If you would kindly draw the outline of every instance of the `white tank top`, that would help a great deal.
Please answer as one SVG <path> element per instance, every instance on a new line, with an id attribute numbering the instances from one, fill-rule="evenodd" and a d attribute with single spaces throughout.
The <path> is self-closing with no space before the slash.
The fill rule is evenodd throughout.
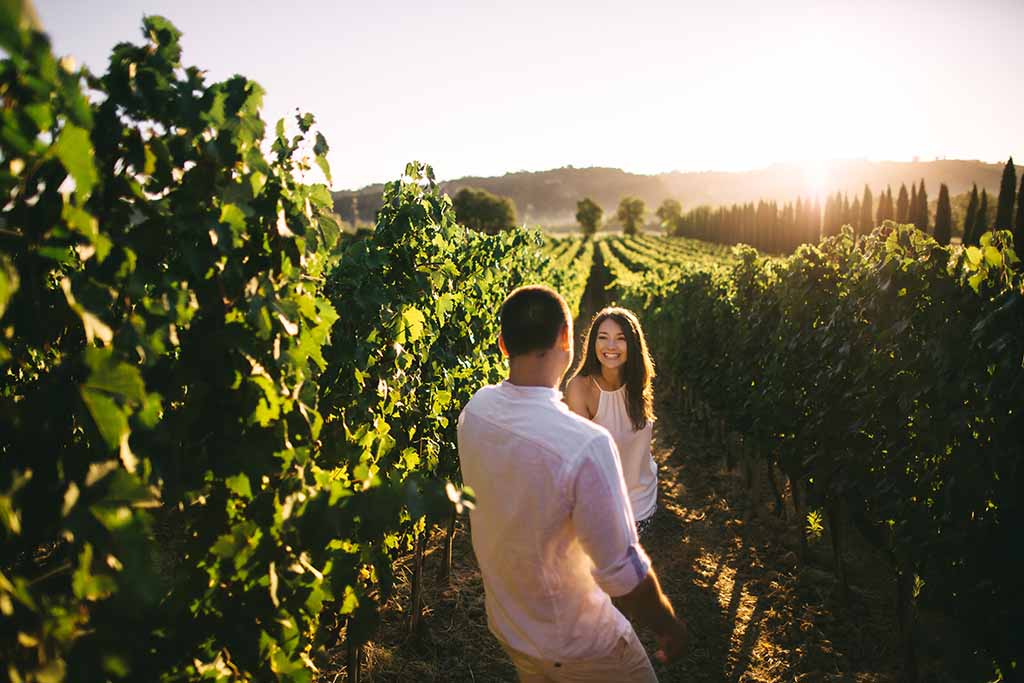
<path id="1" fill-rule="evenodd" d="M 657 467 L 651 454 L 652 426 L 650 419 L 642 429 L 635 432 L 627 411 L 625 399 L 626 384 L 614 391 L 604 391 L 592 376 L 591 378 L 600 390 L 599 405 L 593 421 L 607 429 L 611 434 L 619 451 L 624 478 L 635 520 L 640 521 L 650 517 L 655 511 L 657 495 Z"/>

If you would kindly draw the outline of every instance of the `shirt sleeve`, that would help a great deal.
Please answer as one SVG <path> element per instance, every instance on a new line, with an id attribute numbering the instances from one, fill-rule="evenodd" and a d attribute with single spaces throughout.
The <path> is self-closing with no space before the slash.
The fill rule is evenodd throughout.
<path id="1" fill-rule="evenodd" d="M 628 594 L 647 576 L 651 563 L 639 542 L 617 451 L 614 442 L 609 435 L 603 434 L 584 447 L 572 483 L 572 522 L 582 546 L 594 564 L 593 576 L 598 585 L 612 598 Z"/>

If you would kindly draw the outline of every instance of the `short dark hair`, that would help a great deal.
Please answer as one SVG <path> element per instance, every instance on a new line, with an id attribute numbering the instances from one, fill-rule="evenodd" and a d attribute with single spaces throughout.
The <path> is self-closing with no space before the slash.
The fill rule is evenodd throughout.
<path id="1" fill-rule="evenodd" d="M 509 356 L 513 357 L 532 352 L 547 350 L 554 346 L 563 327 L 567 326 L 572 317 L 565 300 L 555 291 L 549 287 L 541 285 L 531 285 L 517 288 L 509 294 L 501 306 L 500 315 L 501 333 Z"/>

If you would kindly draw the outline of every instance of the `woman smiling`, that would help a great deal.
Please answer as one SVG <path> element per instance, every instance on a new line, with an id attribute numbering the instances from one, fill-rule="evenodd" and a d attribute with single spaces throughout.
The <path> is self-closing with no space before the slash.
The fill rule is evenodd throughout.
<path id="1" fill-rule="evenodd" d="M 597 312 L 585 337 L 581 364 L 567 386 L 566 401 L 573 411 L 606 428 L 616 443 L 638 533 L 642 535 L 650 525 L 656 508 L 657 490 L 657 467 L 651 455 L 651 441 L 654 416 L 652 382 L 655 372 L 644 335 L 637 317 L 629 309 L 610 307 Z"/>

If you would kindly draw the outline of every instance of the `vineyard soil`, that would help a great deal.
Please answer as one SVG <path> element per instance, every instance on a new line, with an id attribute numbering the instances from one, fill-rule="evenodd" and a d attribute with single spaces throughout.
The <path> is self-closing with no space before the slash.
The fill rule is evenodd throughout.
<path id="1" fill-rule="evenodd" d="M 798 568 L 796 527 L 774 517 L 767 493 L 756 511 L 752 508 L 740 473 L 723 470 L 717 448 L 703 438 L 701 426 L 671 416 L 672 408 L 661 401 L 654 453 L 660 469 L 660 507 L 653 530 L 644 540 L 667 594 L 689 623 L 692 640 L 684 658 L 668 667 L 656 666 L 661 681 L 747 681 L 850 681 L 879 683 L 899 680 L 898 654 L 894 638 L 896 620 L 889 595 L 895 590 L 877 561 L 860 547 L 851 562 L 853 593 L 849 607 L 842 607 L 835 593 L 826 539 L 811 545 L 808 564 Z M 379 637 L 366 650 L 364 680 L 379 681 L 433 680 L 514 681 L 514 668 L 487 629 L 482 585 L 463 517 L 458 526 L 451 584 L 437 580 L 444 539 L 437 531 L 427 549 L 424 626 L 410 637 L 403 607 L 408 604 L 409 575 L 385 611 Z M 335 669 L 324 674 L 324 681 L 343 681 L 344 649 L 338 648 Z M 932 670 L 926 680 L 952 680 Z M 640 632 L 652 652 L 653 636 Z"/>

